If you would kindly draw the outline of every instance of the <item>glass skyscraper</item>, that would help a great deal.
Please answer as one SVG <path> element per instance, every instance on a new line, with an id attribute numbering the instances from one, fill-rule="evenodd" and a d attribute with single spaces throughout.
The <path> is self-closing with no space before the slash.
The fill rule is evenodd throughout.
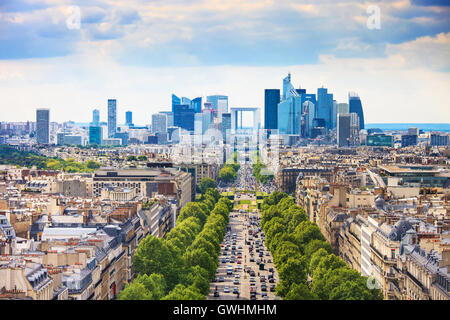
<path id="1" fill-rule="evenodd" d="M 229 143 L 230 133 L 229 131 L 231 130 L 231 113 L 223 113 L 222 116 L 222 134 L 224 143 Z"/>
<path id="2" fill-rule="evenodd" d="M 116 132 L 117 124 L 117 116 L 116 99 L 108 99 L 108 136 L 109 138 L 113 138 Z"/>
<path id="3" fill-rule="evenodd" d="M 212 109 L 214 109 L 219 119 L 221 119 L 222 112 L 223 113 L 229 112 L 228 111 L 228 96 L 220 95 L 213 95 L 211 96 L 207 96 L 207 102 L 210 102 L 212 105 Z"/>
<path id="4" fill-rule="evenodd" d="M 100 145 L 102 144 L 102 128 L 101 126 L 97 126 L 93 125 L 89 127 L 89 144 L 93 144 Z"/>
<path id="5" fill-rule="evenodd" d="M 132 127 L 133 125 L 132 116 L 132 112 L 130 111 L 126 111 L 126 112 L 125 116 L 126 120 L 125 124 Z"/>
<path id="6" fill-rule="evenodd" d="M 36 135 L 37 143 L 40 144 L 49 144 L 49 109 L 45 109 L 41 108 L 36 110 Z"/>
<path id="7" fill-rule="evenodd" d="M 159 133 L 157 132 L 163 133 L 167 132 L 168 123 L 166 114 L 158 113 L 160 114 L 153 114 L 152 117 L 152 132 L 155 133 Z"/>
<path id="8" fill-rule="evenodd" d="M 359 128 L 364 130 L 365 126 L 364 119 L 364 115 L 362 106 L 361 101 L 359 97 L 356 93 L 349 93 L 349 112 L 358 114 L 359 120 Z"/>
<path id="9" fill-rule="evenodd" d="M 194 131 L 194 120 L 195 110 L 191 109 L 189 105 L 175 105 L 174 108 L 174 126 L 176 126 L 184 129 L 188 131 Z"/>
<path id="10" fill-rule="evenodd" d="M 323 119 L 325 123 L 325 127 L 328 129 L 332 129 L 332 122 L 333 100 L 333 94 L 328 93 L 328 89 L 321 87 L 323 88 L 318 88 L 317 95 L 317 111 L 316 109 L 318 119 Z"/>
<path id="11" fill-rule="evenodd" d="M 92 122 L 95 125 L 99 125 L 100 119 L 100 111 L 98 109 L 94 109 L 93 112 L 92 117 L 93 115 Z"/>
<path id="12" fill-rule="evenodd" d="M 294 135 L 296 134 L 300 134 L 301 116 L 302 106 L 301 101 L 301 97 L 292 96 L 287 99 L 283 101 L 278 104 L 277 113 L 277 127 L 279 134 L 290 134 Z"/>
<path id="13" fill-rule="evenodd" d="M 277 107 L 280 102 L 280 89 L 265 89 L 264 114 L 264 129 L 277 129 L 278 117 Z"/>
<path id="14" fill-rule="evenodd" d="M 196 97 L 198 98 L 194 98 L 191 102 L 191 108 L 193 108 L 196 114 L 197 113 L 201 113 L 202 111 L 202 98 L 200 97 Z"/>
<path id="15" fill-rule="evenodd" d="M 174 106 L 176 105 L 180 105 L 181 103 L 181 99 L 174 94 L 172 94 L 172 111 L 174 114 Z"/>

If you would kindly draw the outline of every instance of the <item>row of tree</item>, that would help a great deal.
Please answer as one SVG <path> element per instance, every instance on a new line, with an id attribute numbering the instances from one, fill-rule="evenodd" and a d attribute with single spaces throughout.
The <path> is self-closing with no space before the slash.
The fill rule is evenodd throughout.
<path id="1" fill-rule="evenodd" d="M 256 161 L 253 165 L 253 174 L 255 178 L 258 182 L 265 183 L 270 180 L 274 178 L 273 174 L 262 174 L 261 171 L 266 168 L 266 165 L 265 164 L 261 162 L 259 155 L 257 156 L 256 157 Z"/>
<path id="2" fill-rule="evenodd" d="M 18 150 L 8 145 L 0 145 L 0 164 L 7 164 L 30 168 L 35 167 L 38 169 L 59 170 L 63 170 L 70 173 L 85 172 L 91 172 L 100 167 L 101 164 L 93 160 L 89 160 L 83 163 L 76 162 L 74 159 L 69 159 L 65 160 L 55 157 L 51 158 L 40 155 L 33 152 Z"/>
<path id="3" fill-rule="evenodd" d="M 150 235 L 141 241 L 134 256 L 134 266 L 139 275 L 119 293 L 119 299 L 126 300 L 195 300 L 204 299 L 209 292 L 209 283 L 215 276 L 215 271 L 218 265 L 218 257 L 220 253 L 220 245 L 226 232 L 226 227 L 233 204 L 229 199 L 220 196 L 218 190 L 209 188 L 205 191 L 199 201 L 188 203 L 181 211 L 176 223 L 176 227 L 171 230 L 165 238 L 158 238 Z"/>
<path id="4" fill-rule="evenodd" d="M 266 244 L 273 256 L 280 280 L 276 288 L 277 295 L 289 300 L 375 300 L 382 299 L 381 291 L 377 289 L 369 289 L 367 285 L 367 277 L 363 277 L 356 271 L 348 267 L 341 258 L 332 253 L 332 248 L 326 240 L 315 223 L 309 221 L 303 209 L 295 204 L 293 199 L 285 193 L 276 191 L 269 196 L 265 198 L 262 207 L 261 225 L 266 237 Z"/>
<path id="5" fill-rule="evenodd" d="M 237 160 L 237 154 L 238 153 L 234 152 L 232 158 L 227 161 L 222 168 L 219 173 L 219 180 L 223 181 L 224 182 L 230 182 L 234 181 L 237 177 L 237 173 L 240 167 L 240 165 Z"/>

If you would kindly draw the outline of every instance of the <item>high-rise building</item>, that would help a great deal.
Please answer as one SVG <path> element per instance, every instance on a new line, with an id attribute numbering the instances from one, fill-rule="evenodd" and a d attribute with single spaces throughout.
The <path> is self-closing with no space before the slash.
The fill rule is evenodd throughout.
<path id="1" fill-rule="evenodd" d="M 89 127 L 89 144 L 103 145 L 102 144 L 102 127 L 100 126 L 95 126 L 93 125 Z"/>
<path id="2" fill-rule="evenodd" d="M 323 119 L 325 122 L 325 126 L 327 130 L 332 129 L 332 122 L 333 100 L 333 94 L 329 93 L 328 94 L 328 90 L 329 89 L 321 87 L 323 88 L 318 88 L 317 95 L 317 111 L 316 109 L 318 119 Z"/>
<path id="3" fill-rule="evenodd" d="M 278 105 L 277 110 L 277 129 L 280 134 L 299 135 L 301 132 L 301 114 L 302 108 L 301 101 L 301 97 L 297 96 L 290 96 L 285 100 L 281 101 Z"/>
<path id="4" fill-rule="evenodd" d="M 168 123 L 167 119 L 167 115 L 162 113 L 158 113 L 160 114 L 153 114 L 152 117 L 152 131 L 153 133 L 157 133 L 159 132 L 163 133 L 167 132 Z"/>
<path id="5" fill-rule="evenodd" d="M 132 111 L 126 111 L 126 112 L 125 116 L 126 120 L 125 124 L 128 126 L 132 127 L 134 126 L 133 124 L 132 115 Z"/>
<path id="6" fill-rule="evenodd" d="M 191 109 L 189 105 L 175 105 L 174 108 L 174 126 L 176 126 L 184 129 L 188 131 L 194 131 L 194 120 L 195 110 Z"/>
<path id="7" fill-rule="evenodd" d="M 337 119 L 337 143 L 339 147 L 346 147 L 350 145 L 350 130 L 351 118 L 350 114 L 338 114 Z"/>
<path id="8" fill-rule="evenodd" d="M 187 105 L 191 105 L 191 99 L 190 99 L 186 97 L 182 97 L 181 100 L 181 104 Z"/>
<path id="9" fill-rule="evenodd" d="M 313 128 L 313 123 L 315 112 L 315 107 L 314 103 L 308 100 L 303 103 L 303 108 L 304 128 L 302 132 L 302 136 L 305 137 L 311 137 L 311 132 Z"/>
<path id="10" fill-rule="evenodd" d="M 169 127 L 173 126 L 174 121 L 173 120 L 173 113 L 169 111 L 162 111 L 158 113 L 163 114 L 165 114 L 167 117 L 167 127 Z"/>
<path id="11" fill-rule="evenodd" d="M 222 116 L 222 132 L 223 142 L 225 143 L 229 143 L 231 126 L 231 113 L 223 113 Z"/>
<path id="12" fill-rule="evenodd" d="M 353 146 L 357 146 L 360 144 L 359 141 L 359 132 L 360 130 L 359 125 L 360 121 L 359 120 L 359 116 L 355 113 L 350 113 L 350 145 Z"/>
<path id="13" fill-rule="evenodd" d="M 415 145 L 417 144 L 417 138 L 418 136 L 414 134 L 411 135 L 409 134 L 405 135 L 402 135 L 401 138 L 401 146 L 404 147 Z"/>
<path id="14" fill-rule="evenodd" d="M 408 127 L 408 135 L 414 135 L 419 136 L 419 128 L 414 127 L 410 127 L 409 129 Z"/>
<path id="15" fill-rule="evenodd" d="M 338 103 L 336 107 L 336 113 L 339 114 L 348 114 L 349 112 L 349 105 L 346 103 Z"/>
<path id="16" fill-rule="evenodd" d="M 40 144 L 49 144 L 49 109 L 48 109 L 41 108 L 36 110 L 36 135 L 37 143 Z"/>
<path id="17" fill-rule="evenodd" d="M 265 89 L 264 116 L 264 129 L 277 129 L 277 124 L 278 120 L 277 119 L 278 115 L 277 108 L 280 101 L 280 89 Z"/>
<path id="18" fill-rule="evenodd" d="M 385 134 L 383 133 L 374 133 L 376 134 L 371 134 L 367 136 L 366 141 L 366 145 L 369 146 L 379 147 L 383 146 L 388 147 L 393 147 L 394 145 L 394 136 Z"/>
<path id="19" fill-rule="evenodd" d="M 113 138 L 116 132 L 117 124 L 117 116 L 116 99 L 108 99 L 108 136 L 109 138 Z"/>
<path id="20" fill-rule="evenodd" d="M 191 108 L 194 109 L 195 113 L 199 113 L 202 112 L 202 97 L 196 97 L 198 98 L 194 98 L 191 102 Z"/>
<path id="21" fill-rule="evenodd" d="M 430 145 L 433 146 L 447 146 L 449 143 L 449 138 L 448 134 L 436 133 L 431 133 L 430 136 Z"/>
<path id="22" fill-rule="evenodd" d="M 332 124 L 331 128 L 334 129 L 337 127 L 337 101 L 335 100 L 333 100 L 332 113 L 331 117 L 332 119 Z"/>
<path id="23" fill-rule="evenodd" d="M 207 102 L 210 102 L 212 105 L 212 107 L 216 112 L 218 118 L 221 119 L 222 112 L 223 113 L 229 112 L 228 111 L 228 96 L 220 95 L 213 95 L 211 96 L 207 96 Z"/>
<path id="24" fill-rule="evenodd" d="M 172 113 L 174 113 L 174 106 L 177 105 L 181 104 L 181 99 L 174 94 L 172 94 Z"/>
<path id="25" fill-rule="evenodd" d="M 349 95 L 349 112 L 352 113 L 357 113 L 359 118 L 359 125 L 360 129 L 364 129 L 365 127 L 364 119 L 364 115 L 362 106 L 361 101 L 358 95 L 355 93 L 350 92 Z"/>
<path id="26" fill-rule="evenodd" d="M 95 125 L 99 125 L 100 119 L 100 111 L 98 109 L 94 109 L 93 111 L 92 118 L 92 124 Z"/>

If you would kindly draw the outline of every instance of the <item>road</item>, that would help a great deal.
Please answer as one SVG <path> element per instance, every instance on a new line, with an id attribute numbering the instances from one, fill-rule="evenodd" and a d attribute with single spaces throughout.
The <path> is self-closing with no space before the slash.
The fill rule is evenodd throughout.
<path id="1" fill-rule="evenodd" d="M 249 300 L 251 288 L 256 292 L 256 300 L 262 300 L 265 293 L 268 300 L 275 300 L 274 288 L 278 280 L 278 274 L 272 261 L 272 256 L 265 246 L 264 236 L 259 226 L 259 220 L 260 216 L 258 211 L 248 213 L 243 210 L 239 211 L 235 210 L 230 213 L 230 220 L 229 224 L 230 230 L 223 241 L 221 254 L 219 257 L 219 265 L 216 280 L 223 276 L 223 282 L 215 281 L 210 284 L 210 293 L 207 298 L 209 300 Z M 239 200 L 255 200 L 254 195 L 246 194 L 241 196 Z M 264 262 L 264 270 L 259 270 L 258 258 Z M 232 275 L 227 274 L 228 267 L 232 267 Z M 273 283 L 269 282 L 269 275 L 273 275 Z M 239 293 L 239 299 L 237 294 L 233 293 L 235 286 Z M 214 291 L 219 291 L 219 297 L 214 297 Z M 254 271 L 254 277 L 250 276 L 248 270 Z M 264 283 L 267 291 L 261 291 Z M 235 247 L 235 254 L 232 255 L 233 244 Z M 224 292 L 225 287 L 229 288 L 230 292 Z M 261 259 L 258 252 L 263 252 Z M 235 262 L 228 261 L 234 257 Z M 260 276 L 266 277 L 263 282 Z M 259 242 L 261 249 L 255 244 Z M 221 260 L 229 258 L 229 260 L 225 262 Z M 274 272 L 268 272 L 271 267 Z M 235 245 L 233 235 L 236 234 L 235 239 Z M 250 245 L 254 247 L 250 251 Z M 254 261 L 249 261 L 252 257 Z M 241 263 L 237 263 L 239 259 Z"/>

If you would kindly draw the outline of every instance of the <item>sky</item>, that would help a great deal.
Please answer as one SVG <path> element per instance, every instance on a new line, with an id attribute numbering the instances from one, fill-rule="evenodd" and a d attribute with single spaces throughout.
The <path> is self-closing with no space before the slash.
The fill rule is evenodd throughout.
<path id="1" fill-rule="evenodd" d="M 151 122 L 151 114 L 171 108 L 171 94 L 192 98 L 216 94 L 229 95 L 229 107 L 260 107 L 263 121 L 264 88 L 282 88 L 282 80 L 290 71 L 294 87 L 306 88 L 308 93 L 316 93 L 318 87 L 326 86 L 338 102 L 347 102 L 349 91 L 358 93 L 363 104 L 366 123 L 450 122 L 450 0 L 391 0 L 387 1 L 327 0 L 97 0 L 0 0 L 0 121 L 35 121 L 35 108 L 49 107 L 51 121 L 89 122 L 94 108 L 100 109 L 101 121 L 106 121 L 107 99 L 117 98 L 118 122 L 125 123 L 125 111 L 132 110 L 134 123 L 143 125 Z"/>

